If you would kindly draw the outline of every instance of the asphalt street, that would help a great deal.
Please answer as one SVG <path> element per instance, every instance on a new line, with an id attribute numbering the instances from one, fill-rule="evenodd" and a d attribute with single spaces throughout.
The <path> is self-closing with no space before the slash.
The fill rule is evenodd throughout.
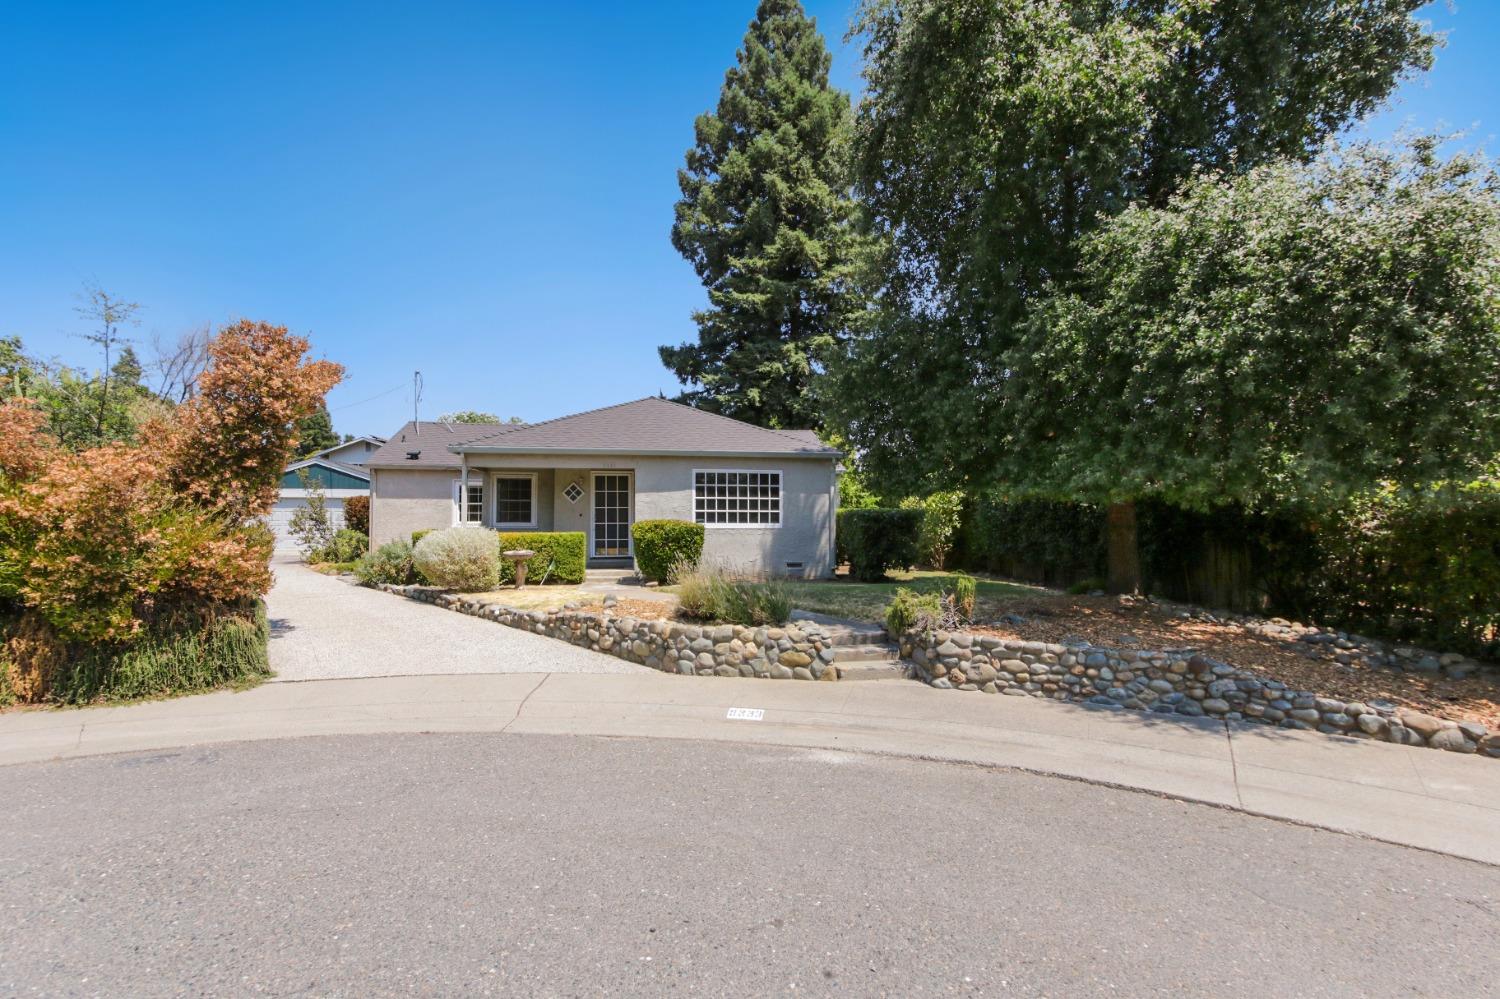
<path id="1" fill-rule="evenodd" d="M 684 741 L 481 734 L 316 737 L 0 767 L 0 995 L 206 995 L 1079 995 L 1434 996 L 1494 994 L 1500 983 L 1500 869 L 1200 805 L 1019 772 L 844 753 Z"/>

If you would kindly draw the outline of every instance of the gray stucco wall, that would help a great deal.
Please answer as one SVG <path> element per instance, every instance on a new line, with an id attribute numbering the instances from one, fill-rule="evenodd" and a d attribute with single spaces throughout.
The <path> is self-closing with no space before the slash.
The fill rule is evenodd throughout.
<path id="1" fill-rule="evenodd" d="M 396 470 L 372 469 L 370 531 L 372 548 L 399 539 L 408 539 L 414 530 L 448 527 L 452 521 L 452 473 L 447 470 Z"/>
<path id="2" fill-rule="evenodd" d="M 834 570 L 833 519 L 835 508 L 835 462 L 827 459 L 785 458 L 723 458 L 593 455 L 473 455 L 470 460 L 471 476 L 495 469 L 539 470 L 537 493 L 539 530 L 591 530 L 592 471 L 626 471 L 633 475 L 631 519 L 693 519 L 693 472 L 697 469 L 774 470 L 782 472 L 782 524 L 778 528 L 707 526 L 704 558 L 743 570 L 774 575 L 825 576 Z M 448 527 L 452 521 L 452 483 L 456 472 L 376 469 L 372 481 L 372 544 L 410 535 L 415 529 Z M 576 504 L 568 500 L 563 491 L 576 480 L 586 495 Z"/>

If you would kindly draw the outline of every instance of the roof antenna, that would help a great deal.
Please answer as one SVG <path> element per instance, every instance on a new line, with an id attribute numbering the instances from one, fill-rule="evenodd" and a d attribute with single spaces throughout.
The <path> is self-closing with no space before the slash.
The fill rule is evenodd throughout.
<path id="1" fill-rule="evenodd" d="M 420 371 L 414 371 L 413 382 L 414 389 L 413 398 L 413 422 L 416 433 L 420 435 L 419 410 L 419 406 L 422 396 L 423 383 L 422 376 Z"/>

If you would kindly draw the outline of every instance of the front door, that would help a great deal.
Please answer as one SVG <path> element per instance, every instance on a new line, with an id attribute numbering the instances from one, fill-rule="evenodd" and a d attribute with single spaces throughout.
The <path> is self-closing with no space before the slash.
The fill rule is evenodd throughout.
<path id="1" fill-rule="evenodd" d="M 630 493 L 631 477 L 629 473 L 594 473 L 592 478 L 593 490 L 592 556 L 597 558 L 626 557 L 630 556 Z"/>

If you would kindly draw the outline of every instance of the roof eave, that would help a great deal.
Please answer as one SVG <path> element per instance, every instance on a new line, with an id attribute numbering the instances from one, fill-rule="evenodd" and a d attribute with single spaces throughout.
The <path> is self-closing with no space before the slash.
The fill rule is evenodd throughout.
<path id="1" fill-rule="evenodd" d="M 285 466 L 283 474 L 294 471 L 313 465 L 320 465 L 342 473 L 368 480 L 369 476 L 361 471 L 356 471 L 354 466 L 342 466 L 331 459 L 325 459 L 315 456 L 297 461 Z M 369 468 L 367 465 L 359 468 Z"/>
<path id="2" fill-rule="evenodd" d="M 836 459 L 843 457 L 842 452 L 831 450 L 824 451 L 762 450 L 747 451 L 741 450 L 654 449 L 633 448 L 625 449 L 538 447 L 517 447 L 449 445 L 447 450 L 454 454 L 506 454 L 543 455 L 550 454 L 573 455 L 609 455 L 661 457 L 764 458 L 799 458 Z"/>

